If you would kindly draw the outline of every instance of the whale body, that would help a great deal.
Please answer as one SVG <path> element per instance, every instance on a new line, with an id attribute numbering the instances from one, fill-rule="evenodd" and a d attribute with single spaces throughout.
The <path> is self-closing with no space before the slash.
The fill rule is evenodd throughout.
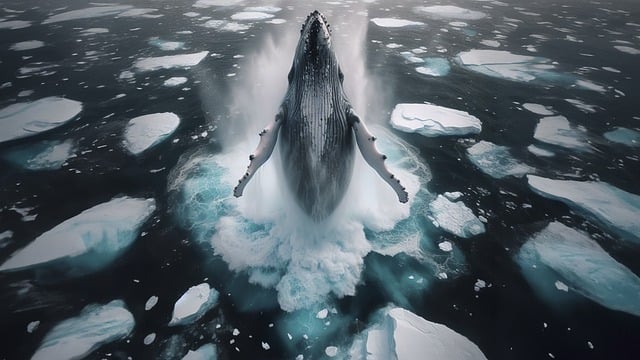
<path id="1" fill-rule="evenodd" d="M 315 221 L 324 220 L 333 212 L 342 199 L 349 185 L 352 176 L 356 144 L 367 163 L 390 185 L 397 194 L 400 202 L 407 202 L 408 194 L 400 182 L 383 164 L 386 157 L 376 149 L 375 139 L 353 109 L 343 89 L 343 75 L 332 46 L 330 29 L 325 17 L 316 10 L 309 15 L 302 27 L 292 66 L 288 76 L 289 86 L 275 119 L 260 134 L 260 141 L 254 153 L 249 156 L 250 162 L 246 172 L 239 181 L 233 192 L 236 197 L 241 196 L 245 186 L 258 169 L 270 156 L 277 142 L 279 143 L 284 172 L 287 184 L 300 208 Z"/>

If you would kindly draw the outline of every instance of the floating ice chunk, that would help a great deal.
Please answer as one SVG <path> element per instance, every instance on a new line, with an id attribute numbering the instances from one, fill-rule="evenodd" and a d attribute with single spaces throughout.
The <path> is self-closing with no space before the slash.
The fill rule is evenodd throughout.
<path id="1" fill-rule="evenodd" d="M 424 65 L 417 67 L 416 71 L 422 74 L 433 76 L 444 76 L 448 74 L 450 70 L 450 66 L 448 60 L 444 58 L 434 57 L 424 59 Z"/>
<path id="2" fill-rule="evenodd" d="M 265 22 L 266 23 L 279 25 L 277 24 L 283 24 L 287 22 L 285 21 L 287 20 L 283 19 L 275 18 L 277 19 L 272 19 Z"/>
<path id="3" fill-rule="evenodd" d="M 470 161 L 488 175 L 494 178 L 503 178 L 507 176 L 513 176 L 520 177 L 526 174 L 535 171 L 530 167 L 521 163 L 513 158 L 507 147 L 498 145 L 485 141 L 481 141 L 466 150 Z"/>
<path id="4" fill-rule="evenodd" d="M 154 18 L 158 18 L 164 16 L 161 14 L 150 14 L 150 13 L 158 11 L 157 9 L 149 8 L 134 8 L 124 11 L 117 15 L 117 17 L 135 17 Z"/>
<path id="5" fill-rule="evenodd" d="M 474 285 L 474 291 L 477 292 L 478 292 L 482 289 L 486 287 L 487 287 L 487 282 L 481 279 L 477 279 L 476 283 Z"/>
<path id="6" fill-rule="evenodd" d="M 527 82 L 543 76 L 555 67 L 550 60 L 545 58 L 513 54 L 507 51 L 493 50 L 473 50 L 462 52 L 458 54 L 456 60 L 463 66 L 469 69 L 489 76 L 503 78 L 511 80 Z"/>
<path id="7" fill-rule="evenodd" d="M 105 305 L 90 305 L 85 307 L 78 316 L 62 321 L 51 329 L 44 338 L 40 346 L 32 357 L 31 360 L 58 360 L 83 358 L 104 344 L 122 339 L 130 334 L 134 326 L 134 317 L 125 307 L 121 300 L 115 300 Z"/>
<path id="8" fill-rule="evenodd" d="M 439 249 L 445 252 L 451 252 L 453 249 L 452 243 L 448 241 L 444 241 L 438 244 Z"/>
<path id="9" fill-rule="evenodd" d="M 105 28 L 90 28 L 81 31 L 81 35 L 86 35 L 84 36 L 96 34 L 108 33 L 109 31 L 109 29 Z"/>
<path id="10" fill-rule="evenodd" d="M 244 9 L 247 12 L 256 12 L 275 13 L 280 12 L 282 9 L 280 7 L 272 6 L 255 6 L 251 7 L 248 7 Z"/>
<path id="11" fill-rule="evenodd" d="M 623 46 L 617 45 L 619 46 L 614 46 L 615 49 L 622 52 L 629 54 L 636 55 L 640 54 L 640 49 L 638 49 L 631 47 L 627 46 Z"/>
<path id="12" fill-rule="evenodd" d="M 69 11 L 51 16 L 43 21 L 43 24 L 47 24 L 72 20 L 84 19 L 104 16 L 115 15 L 125 11 L 134 8 L 130 5 L 114 5 L 112 6 L 101 6 Z"/>
<path id="13" fill-rule="evenodd" d="M 13 235 L 13 231 L 9 230 L 4 230 L 6 231 L 0 232 L 0 249 L 1 249 L 7 246 L 9 243 Z"/>
<path id="14" fill-rule="evenodd" d="M 36 321 L 38 320 L 30 322 L 27 326 L 27 331 L 28 333 L 32 333 L 35 331 L 36 331 L 40 324 L 40 321 Z"/>
<path id="15" fill-rule="evenodd" d="M 169 87 L 173 87 L 181 85 L 187 82 L 189 80 L 185 77 L 172 77 L 164 81 L 163 85 Z"/>
<path id="16" fill-rule="evenodd" d="M 458 200 L 463 194 L 461 192 L 457 191 L 455 192 L 445 192 L 443 195 L 444 197 L 453 202 Z"/>
<path id="17" fill-rule="evenodd" d="M 181 360 L 217 360 L 217 353 L 215 345 L 211 344 L 206 344 L 195 350 L 189 350 L 187 354 Z"/>
<path id="18" fill-rule="evenodd" d="M 603 86 L 595 83 L 591 81 L 579 79 L 575 79 L 575 85 L 579 88 L 595 91 L 603 94 L 607 92 L 607 89 Z"/>
<path id="19" fill-rule="evenodd" d="M 316 314 L 316 318 L 321 319 L 325 319 L 328 315 L 328 308 L 327 310 L 326 308 L 321 310 Z"/>
<path id="20" fill-rule="evenodd" d="M 548 116 L 554 115 L 555 113 L 552 108 L 543 105 L 531 103 L 525 103 L 522 107 L 531 112 L 539 115 Z"/>
<path id="21" fill-rule="evenodd" d="M 149 345 L 155 341 L 156 335 L 155 333 L 151 333 L 146 336 L 145 337 L 143 340 L 144 345 Z"/>
<path id="22" fill-rule="evenodd" d="M 188 54 L 172 55 L 157 57 L 143 58 L 136 61 L 133 66 L 137 71 L 152 71 L 161 69 L 178 68 L 186 68 L 194 66 L 198 64 L 208 55 L 209 51 L 203 51 L 201 52 Z"/>
<path id="23" fill-rule="evenodd" d="M 124 143 L 127 149 L 133 154 L 139 154 L 163 141 L 175 131 L 179 125 L 180 121 L 179 117 L 173 113 L 168 112 L 166 113 L 159 113 L 143 115 L 130 120 L 124 134 Z"/>
<path id="24" fill-rule="evenodd" d="M 157 38 L 152 38 L 150 39 L 149 40 L 149 44 L 158 48 L 161 50 L 166 51 L 172 51 L 179 50 L 184 48 L 184 42 L 172 41 L 168 41 Z"/>
<path id="25" fill-rule="evenodd" d="M 34 90 L 23 90 L 18 93 L 18 97 L 27 97 L 33 94 L 34 92 Z"/>
<path id="26" fill-rule="evenodd" d="M 7 21 L 0 21 L 0 29 L 8 29 L 13 30 L 25 28 L 32 26 L 30 21 L 18 20 L 9 20 Z"/>
<path id="27" fill-rule="evenodd" d="M 496 40 L 483 40 L 479 42 L 483 45 L 495 48 L 497 48 L 501 46 L 500 42 Z"/>
<path id="28" fill-rule="evenodd" d="M 158 301 L 158 297 L 156 296 L 151 296 L 147 301 L 145 304 L 145 311 L 149 311 L 150 310 L 156 305 Z"/>
<path id="29" fill-rule="evenodd" d="M 532 175 L 527 176 L 529 186 L 537 193 L 545 197 L 563 202 L 575 210 L 597 221 L 609 230 L 627 240 L 640 243 L 640 224 L 637 220 L 640 212 L 640 195 L 635 194 L 624 191 L 604 182 L 587 182 L 568 180 L 554 180 Z"/>
<path id="30" fill-rule="evenodd" d="M 72 275 L 79 275 L 101 269 L 112 261 L 136 239 L 141 226 L 155 210 L 155 199 L 145 199 L 125 197 L 119 197 L 112 200 L 95 206 L 61 223 L 38 237 L 24 248 L 16 252 L 0 267 L 0 271 L 16 270 L 48 264 L 65 264 Z"/>
<path id="31" fill-rule="evenodd" d="M 262 347 L 264 350 L 268 350 L 270 349 L 270 345 L 266 342 L 261 342 Z"/>
<path id="32" fill-rule="evenodd" d="M 412 26 L 422 25 L 425 23 L 395 18 L 374 18 L 370 20 L 378 26 L 382 27 L 395 28 L 399 27 Z"/>
<path id="33" fill-rule="evenodd" d="M 37 144 L 24 146 L 10 151 L 5 154 L 5 158 L 11 162 L 29 170 L 55 170 L 61 168 L 64 163 L 74 154 L 75 148 L 75 144 L 73 140 L 68 140 L 64 142 L 58 141 L 43 141 Z"/>
<path id="34" fill-rule="evenodd" d="M 399 130 L 407 132 L 416 132 L 422 135 L 431 137 L 435 136 L 448 135 L 459 136 L 471 134 L 478 134 L 481 130 L 481 123 L 479 119 L 469 113 L 462 111 L 443 107 L 428 103 L 424 104 L 400 104 L 396 105 L 391 115 L 391 123 L 393 127 Z"/>
<path id="35" fill-rule="evenodd" d="M 436 199 L 429 204 L 430 216 L 436 221 L 440 228 L 459 237 L 468 238 L 485 232 L 485 226 L 462 201 L 452 202 L 440 194 Z"/>
<path id="36" fill-rule="evenodd" d="M 556 154 L 551 151 L 544 149 L 541 148 L 533 144 L 527 147 L 527 150 L 531 153 L 537 156 L 544 157 L 551 157 L 556 156 L 554 155 Z"/>
<path id="37" fill-rule="evenodd" d="M 632 147 L 636 147 L 640 146 L 640 132 L 626 128 L 620 127 L 616 127 L 614 130 L 604 133 L 604 137 L 608 140 L 617 143 Z"/>
<path id="38" fill-rule="evenodd" d="M 425 60 L 415 55 L 413 52 L 409 51 L 404 51 L 399 54 L 401 55 L 410 63 L 423 63 L 424 61 Z"/>
<path id="39" fill-rule="evenodd" d="M 325 354 L 329 357 L 335 357 L 338 353 L 338 348 L 334 346 L 329 346 L 325 348 Z"/>
<path id="40" fill-rule="evenodd" d="M 554 284 L 557 289 L 561 291 L 568 292 L 569 288 L 566 284 L 561 281 L 557 280 Z"/>
<path id="41" fill-rule="evenodd" d="M 224 20 L 210 20 L 205 23 L 202 26 L 209 28 L 213 28 L 222 31 L 235 32 L 239 32 L 246 31 L 252 27 L 248 24 L 241 24 L 237 22 L 232 22 Z"/>
<path id="42" fill-rule="evenodd" d="M 247 11 L 245 12 L 241 12 L 233 14 L 231 17 L 232 20 L 240 21 L 244 21 L 263 20 L 269 19 L 274 17 L 274 15 L 269 13 L 252 11 Z"/>
<path id="43" fill-rule="evenodd" d="M 19 51 L 23 51 L 35 49 L 40 48 L 44 46 L 44 42 L 37 40 L 31 40 L 29 41 L 24 41 L 16 43 L 12 45 L 11 44 L 10 50 Z"/>
<path id="44" fill-rule="evenodd" d="M 571 292 L 575 292 L 613 310 L 617 310 L 640 316 L 640 279 L 630 270 L 618 262 L 608 254 L 593 240 L 586 234 L 566 226 L 558 222 L 552 222 L 544 229 L 536 234 L 523 245 L 516 256 L 516 260 L 520 266 L 525 277 L 544 300 L 553 302 L 562 300 L 563 293 L 558 293 L 557 289 L 563 290 L 563 286 L 558 287 L 555 281 L 559 277 L 562 284 Z"/>
<path id="45" fill-rule="evenodd" d="M 539 141 L 549 144 L 580 151 L 590 152 L 594 150 L 586 141 L 586 129 L 580 126 L 574 127 L 571 126 L 567 118 L 563 116 L 553 116 L 551 117 L 546 117 L 539 120 L 534 133 L 534 138 Z"/>
<path id="46" fill-rule="evenodd" d="M 478 11 L 471 10 L 463 8 L 457 6 L 447 5 L 438 5 L 434 6 L 421 6 L 414 8 L 417 12 L 426 14 L 434 18 L 447 19 L 475 20 L 481 19 L 487 16 L 485 13 Z"/>
<path id="47" fill-rule="evenodd" d="M 245 0 L 197 0 L 193 7 L 202 8 L 206 8 L 214 6 L 230 6 L 235 5 L 240 3 Z"/>
<path id="48" fill-rule="evenodd" d="M 462 335 L 441 324 L 431 322 L 407 310 L 395 307 L 382 310 L 380 315 L 381 319 L 373 325 L 367 328 L 354 342 L 350 350 L 351 360 L 378 359 L 418 360 L 423 359 L 456 360 L 481 360 L 486 358 L 480 349 L 468 339 Z"/>
<path id="49" fill-rule="evenodd" d="M 203 316 L 208 311 L 217 304 L 219 294 L 217 290 L 210 287 L 208 283 L 203 283 L 196 286 L 190 287 L 177 301 L 174 306 L 172 317 L 169 326 L 183 325 L 195 322 Z"/>
<path id="50" fill-rule="evenodd" d="M 6 141 L 26 137 L 59 127 L 77 116 L 82 109 L 82 103 L 77 101 L 58 97 L 47 97 L 31 102 L 17 103 L 0 110 L 0 143 Z"/>
<path id="51" fill-rule="evenodd" d="M 596 105 L 591 105 L 587 104 L 580 100 L 576 99 L 565 99 L 565 102 L 566 101 L 573 105 L 577 108 L 586 113 L 595 113 L 600 108 Z"/>

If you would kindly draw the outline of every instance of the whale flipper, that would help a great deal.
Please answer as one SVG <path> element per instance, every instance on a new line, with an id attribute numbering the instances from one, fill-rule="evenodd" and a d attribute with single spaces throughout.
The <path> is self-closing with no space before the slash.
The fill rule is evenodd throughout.
<path id="1" fill-rule="evenodd" d="M 242 196 L 243 191 L 246 185 L 260 167 L 263 164 L 268 160 L 272 153 L 276 143 L 279 130 L 284 116 L 281 108 L 273 121 L 259 133 L 260 139 L 259 143 L 254 153 L 249 156 L 250 163 L 245 173 L 239 181 L 233 192 L 234 196 L 238 197 Z"/>
<path id="2" fill-rule="evenodd" d="M 379 152 L 375 145 L 376 138 L 371 134 L 364 123 L 352 109 L 348 109 L 347 117 L 354 131 L 358 147 L 364 159 L 392 188 L 396 193 L 400 202 L 405 204 L 408 200 L 408 194 L 405 188 L 395 176 L 389 171 L 385 165 L 386 156 Z"/>

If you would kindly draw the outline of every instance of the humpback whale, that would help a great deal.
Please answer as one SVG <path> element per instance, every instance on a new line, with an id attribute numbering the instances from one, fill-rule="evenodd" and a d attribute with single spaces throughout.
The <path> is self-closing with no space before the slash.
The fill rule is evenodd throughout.
<path id="1" fill-rule="evenodd" d="M 322 221 L 332 213 L 341 201 L 349 185 L 353 171 L 355 141 L 365 161 L 392 187 L 401 203 L 407 202 L 408 194 L 400 182 L 385 166 L 386 156 L 377 150 L 374 137 L 353 109 L 343 89 L 343 75 L 332 46 L 330 27 L 324 16 L 317 10 L 309 15 L 303 25 L 288 78 L 288 90 L 274 119 L 259 133 L 260 141 L 254 153 L 249 156 L 250 164 L 234 190 L 234 196 L 240 197 L 246 185 L 261 165 L 267 161 L 278 141 L 286 181 L 297 203 L 304 212 L 315 221 Z"/>

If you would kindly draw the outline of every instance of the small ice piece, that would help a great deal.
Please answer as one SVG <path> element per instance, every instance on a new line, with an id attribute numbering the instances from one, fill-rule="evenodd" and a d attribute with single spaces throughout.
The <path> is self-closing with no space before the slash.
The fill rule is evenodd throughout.
<path id="1" fill-rule="evenodd" d="M 206 8 L 214 6 L 232 6 L 242 2 L 244 0 L 197 0 L 193 7 L 200 8 Z"/>
<path id="2" fill-rule="evenodd" d="M 74 154 L 75 148 L 75 144 L 72 139 L 64 142 L 58 141 L 43 141 L 37 144 L 22 146 L 7 152 L 4 157 L 11 162 L 24 168 L 30 170 L 55 170 L 61 168 L 64 163 Z"/>
<path id="3" fill-rule="evenodd" d="M 160 39 L 156 37 L 149 39 L 149 44 L 156 47 L 161 50 L 166 51 L 172 51 L 179 50 L 184 48 L 184 42 L 174 41 L 168 41 Z"/>
<path id="4" fill-rule="evenodd" d="M 27 332 L 29 333 L 33 333 L 39 327 L 40 323 L 40 321 L 36 321 L 38 320 L 30 322 L 27 326 Z"/>
<path id="5" fill-rule="evenodd" d="M 32 40 L 28 41 L 24 41 L 16 43 L 12 45 L 11 44 L 10 50 L 19 51 L 25 51 L 40 48 L 44 46 L 44 42 L 37 40 Z"/>
<path id="6" fill-rule="evenodd" d="M 0 143 L 6 141 L 17 139 L 34 135 L 49 130 L 56 128 L 75 118 L 82 111 L 82 103 L 77 101 L 59 97 L 47 97 L 31 102 L 17 103 L 8 106 L 0 110 Z"/>
<path id="7" fill-rule="evenodd" d="M 483 18 L 487 16 L 485 13 L 477 11 L 467 9 L 456 6 L 448 5 L 436 5 L 434 6 L 419 6 L 414 9 L 419 13 L 423 13 L 435 18 L 444 19 L 478 20 Z"/>
<path id="8" fill-rule="evenodd" d="M 10 20 L 8 21 L 0 21 L 0 29 L 8 29 L 13 30 L 25 28 L 32 26 L 30 21 L 18 20 Z"/>
<path id="9" fill-rule="evenodd" d="M 164 81 L 163 85 L 169 87 L 173 87 L 181 85 L 187 82 L 189 80 L 185 77 L 172 77 Z"/>
<path id="10" fill-rule="evenodd" d="M 452 201 L 456 201 L 463 195 L 461 192 L 457 191 L 455 192 L 446 192 L 443 194 L 448 200 Z"/>
<path id="11" fill-rule="evenodd" d="M 86 306 L 78 316 L 63 321 L 53 327 L 47 334 L 31 359 L 38 360 L 73 359 L 83 358 L 104 344 L 116 341 L 124 338 L 130 334 L 134 326 L 134 317 L 126 308 L 123 301 L 115 300 L 105 305 L 99 305 L 95 304 Z"/>
<path id="12" fill-rule="evenodd" d="M 275 18 L 277 19 L 272 19 L 265 22 L 266 23 L 279 25 L 277 24 L 283 24 L 287 22 L 285 21 L 287 20 L 283 19 Z"/>
<path id="13" fill-rule="evenodd" d="M 196 286 L 190 287 L 177 301 L 174 306 L 172 317 L 169 326 L 173 326 L 189 324 L 195 322 L 200 318 L 208 311 L 217 304 L 219 293 L 214 288 L 210 288 L 209 283 L 203 283 Z"/>
<path id="14" fill-rule="evenodd" d="M 537 193 L 545 197 L 563 202 L 575 210 L 605 226 L 609 230 L 627 240 L 640 244 L 640 224 L 637 220 L 640 212 L 640 195 L 635 194 L 624 191 L 604 182 L 564 180 L 554 180 L 528 174 L 527 178 L 529 186 Z"/>
<path id="15" fill-rule="evenodd" d="M 43 24 L 47 24 L 66 21 L 72 20 L 85 19 L 119 14 L 134 7 L 130 5 L 114 5 L 112 6 L 100 6 L 70 11 L 54 15 L 49 17 L 42 22 Z"/>
<path id="16" fill-rule="evenodd" d="M 270 345 L 266 342 L 261 342 L 262 347 L 264 350 L 268 350 L 270 349 Z"/>
<path id="17" fill-rule="evenodd" d="M 445 252 L 451 252 L 453 249 L 451 242 L 447 241 L 443 241 L 438 244 L 439 249 Z"/>
<path id="18" fill-rule="evenodd" d="M 136 61 L 133 66 L 136 71 L 152 71 L 161 69 L 180 68 L 188 68 L 198 64 L 208 55 L 209 51 L 203 51 L 201 52 L 188 54 L 172 55 L 157 57 L 143 58 Z"/>
<path id="19" fill-rule="evenodd" d="M 240 32 L 245 31 L 251 28 L 251 24 L 243 24 L 236 22 L 232 21 L 220 20 L 210 20 L 205 23 L 202 26 L 215 29 L 222 31 L 233 32 Z"/>
<path id="20" fill-rule="evenodd" d="M 593 151 L 593 149 L 586 141 L 586 129 L 580 126 L 574 127 L 571 126 L 567 118 L 563 116 L 552 116 L 540 119 L 535 129 L 534 136 L 535 139 L 541 142 L 569 149 L 580 151 L 589 152 Z"/>
<path id="21" fill-rule="evenodd" d="M 531 112 L 539 115 L 548 116 L 554 115 L 555 113 L 551 108 L 543 105 L 531 103 L 525 103 L 522 107 Z"/>
<path id="22" fill-rule="evenodd" d="M 274 15 L 269 13 L 252 11 L 247 11 L 245 12 L 241 12 L 233 14 L 231 17 L 232 20 L 241 21 L 245 21 L 264 20 L 269 19 L 274 17 Z"/>
<path id="23" fill-rule="evenodd" d="M 449 61 L 444 58 L 434 57 L 424 58 L 424 64 L 416 68 L 416 72 L 426 75 L 438 77 L 447 75 L 449 73 L 450 69 Z"/>
<path id="24" fill-rule="evenodd" d="M 154 18 L 158 18 L 164 16 L 161 14 L 149 14 L 149 13 L 158 11 L 156 10 L 158 9 L 148 8 L 135 8 L 124 11 L 118 14 L 117 17 L 133 17 Z"/>
<path id="25" fill-rule="evenodd" d="M 604 133 L 604 137 L 609 141 L 621 144 L 632 147 L 636 147 L 640 146 L 640 132 L 633 130 L 621 127 L 616 127 L 614 130 Z"/>
<path id="26" fill-rule="evenodd" d="M 259 6 L 247 7 L 243 10 L 249 12 L 258 12 L 275 13 L 279 12 L 283 9 L 282 8 L 274 6 L 270 6 L 266 5 L 268 6 Z"/>
<path id="27" fill-rule="evenodd" d="M 509 176 L 521 177 L 526 174 L 535 171 L 530 167 L 521 163 L 513 158 L 508 147 L 498 145 L 482 140 L 466 150 L 470 161 L 486 174 L 497 179 Z"/>
<path id="28" fill-rule="evenodd" d="M 325 354 L 329 357 L 334 357 L 336 356 L 338 352 L 338 348 L 334 346 L 329 346 L 325 348 Z"/>
<path id="29" fill-rule="evenodd" d="M 393 28 L 411 26 L 423 25 L 425 23 L 395 18 L 374 18 L 370 20 L 376 25 L 382 27 Z"/>
<path id="30" fill-rule="evenodd" d="M 543 149 L 537 146 L 532 144 L 527 147 L 527 150 L 531 153 L 537 156 L 542 157 L 551 157 L 555 156 L 555 153 L 545 149 Z"/>
<path id="31" fill-rule="evenodd" d="M 124 196 L 116 198 L 88 209 L 56 226 L 38 237 L 25 247 L 17 251 L 0 267 L 0 271 L 12 271 L 44 265 L 58 265 L 65 264 L 70 275 L 77 275 L 98 270 L 110 263 L 136 239 L 139 233 L 139 229 L 155 210 L 155 199 L 133 198 Z"/>
<path id="32" fill-rule="evenodd" d="M 607 308 L 640 316 L 640 278 L 627 268 L 613 258 L 585 233 L 568 227 L 558 222 L 552 222 L 544 229 L 530 238 L 521 248 L 516 257 L 525 277 L 544 300 L 554 303 L 562 300 L 566 295 L 558 293 L 557 289 L 563 290 L 554 279 L 559 277 L 561 282 L 572 291 L 592 300 Z"/>
<path id="33" fill-rule="evenodd" d="M 625 46 L 617 45 L 619 46 L 614 46 L 615 49 L 622 52 L 629 54 L 636 55 L 640 54 L 640 49 L 632 48 L 634 47 Z"/>
<path id="34" fill-rule="evenodd" d="M 159 298 L 157 297 L 159 296 L 152 296 L 146 301 L 145 306 L 145 311 L 148 311 L 152 309 L 157 303 Z"/>
<path id="35" fill-rule="evenodd" d="M 379 314 L 380 320 L 365 330 L 354 342 L 350 350 L 350 358 L 354 360 L 377 359 L 423 359 L 458 360 L 462 359 L 471 360 L 487 360 L 480 349 L 472 342 L 464 336 L 441 324 L 431 322 L 405 309 L 396 307 L 383 309 Z"/>
<path id="36" fill-rule="evenodd" d="M 429 204 L 429 208 L 431 215 L 442 229 L 459 237 L 468 238 L 485 232 L 485 226 L 462 201 L 454 202 L 450 201 L 442 195 L 438 195 L 436 199 Z"/>
<path id="37" fill-rule="evenodd" d="M 217 353 L 215 345 L 211 344 L 206 344 L 195 350 L 189 350 L 187 354 L 181 360 L 217 360 Z"/>
<path id="38" fill-rule="evenodd" d="M 501 46 L 500 42 L 496 40 L 483 40 L 479 42 L 483 45 L 495 48 L 497 48 Z"/>
<path id="39" fill-rule="evenodd" d="M 321 310 L 316 314 L 316 318 L 321 319 L 325 319 L 328 315 L 328 308 L 327 310 L 326 308 Z"/>
<path id="40" fill-rule="evenodd" d="M 554 284 L 557 289 L 561 291 L 568 292 L 569 288 L 566 284 L 561 281 L 557 280 Z"/>
<path id="41" fill-rule="evenodd" d="M 124 134 L 124 143 L 127 149 L 133 154 L 137 155 L 163 141 L 176 130 L 180 122 L 179 117 L 173 113 L 168 112 L 166 113 L 157 113 L 140 116 L 130 120 Z"/>
<path id="42" fill-rule="evenodd" d="M 80 31 L 80 34 L 86 36 L 96 34 L 108 33 L 109 31 L 109 29 L 105 28 L 91 28 Z"/>
<path id="43" fill-rule="evenodd" d="M 565 99 L 565 102 L 566 101 L 573 105 L 577 108 L 586 113 L 595 113 L 600 108 L 596 105 L 591 105 L 587 104 L 580 100 L 576 99 Z"/>
<path id="44" fill-rule="evenodd" d="M 155 341 L 156 335 L 155 333 L 151 333 L 146 336 L 145 337 L 143 340 L 144 345 L 149 345 Z"/>
<path id="45" fill-rule="evenodd" d="M 478 279 L 474 285 L 474 290 L 475 292 L 479 292 L 479 291 L 487 286 L 486 282 L 484 280 Z"/>
<path id="46" fill-rule="evenodd" d="M 235 327 L 232 333 L 233 336 L 238 336 L 240 333 L 240 331 L 236 328 Z"/>
<path id="47" fill-rule="evenodd" d="M 400 104 L 396 105 L 391 115 L 391 123 L 393 127 L 399 130 L 407 132 L 416 132 L 422 135 L 430 137 L 443 135 L 454 136 L 461 136 L 471 134 L 478 134 L 481 130 L 481 123 L 478 118 L 466 112 L 428 103 L 424 104 Z"/>
<path id="48" fill-rule="evenodd" d="M 18 97 L 26 97 L 32 95 L 34 92 L 34 90 L 23 90 L 18 93 Z"/>

